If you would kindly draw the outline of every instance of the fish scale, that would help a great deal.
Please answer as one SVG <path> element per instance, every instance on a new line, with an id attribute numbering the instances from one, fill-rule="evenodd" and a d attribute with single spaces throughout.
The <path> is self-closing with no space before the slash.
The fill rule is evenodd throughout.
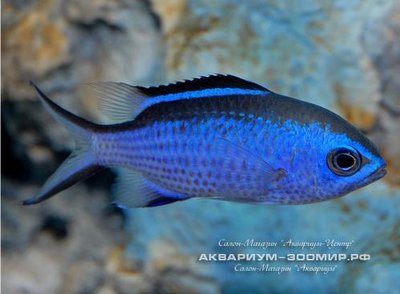
<path id="1" fill-rule="evenodd" d="M 122 166 L 139 171 L 154 181 L 170 189 L 186 195 L 194 196 L 200 193 L 206 197 L 214 197 L 243 190 L 246 192 L 241 194 L 241 198 L 250 197 L 260 192 L 253 183 L 256 179 L 248 178 L 245 184 L 238 185 L 242 178 L 240 169 L 247 162 L 226 162 L 222 155 L 214 151 L 211 143 L 216 136 L 225 137 L 238 136 L 231 131 L 232 135 L 227 131 L 234 125 L 245 128 L 246 123 L 249 129 L 253 129 L 252 125 L 258 120 L 247 120 L 242 119 L 236 121 L 234 117 L 226 126 L 226 116 L 217 116 L 216 112 L 211 113 L 216 117 L 210 117 L 207 112 L 203 112 L 204 118 L 200 118 L 198 123 L 182 120 L 174 114 L 176 121 L 164 123 L 157 122 L 150 126 L 132 131 L 126 131 L 122 133 L 100 134 L 97 140 L 101 146 L 111 146 L 100 150 L 97 157 L 102 158 L 102 164 L 109 166 Z M 231 164 L 229 172 L 224 175 L 217 172 L 220 167 L 227 164 Z M 114 145 L 103 143 L 113 141 Z M 162 138 L 156 134 L 163 134 Z M 209 157 L 210 152 L 214 157 Z M 196 111 L 193 115 L 200 113 Z M 185 126 L 184 131 L 181 126 Z"/>

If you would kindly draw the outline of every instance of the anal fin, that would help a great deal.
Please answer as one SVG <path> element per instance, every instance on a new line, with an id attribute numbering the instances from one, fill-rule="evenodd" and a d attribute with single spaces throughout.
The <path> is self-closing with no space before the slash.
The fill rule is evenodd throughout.
<path id="1" fill-rule="evenodd" d="M 189 197 L 163 188 L 147 179 L 139 172 L 124 168 L 118 168 L 118 177 L 114 187 L 115 199 L 114 203 L 118 206 L 123 208 L 146 207 L 156 207 L 188 199 Z"/>
<path id="2" fill-rule="evenodd" d="M 178 201 L 182 201 L 188 199 L 186 198 L 176 198 L 168 197 L 160 195 L 161 196 L 149 202 L 145 207 L 154 207 L 161 206 L 173 203 Z"/>

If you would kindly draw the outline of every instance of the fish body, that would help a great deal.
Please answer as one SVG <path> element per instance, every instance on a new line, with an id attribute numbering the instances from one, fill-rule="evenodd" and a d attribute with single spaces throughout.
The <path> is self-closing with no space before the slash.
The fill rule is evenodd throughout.
<path id="1" fill-rule="evenodd" d="M 77 135 L 77 149 L 66 163 L 67 169 L 61 168 L 45 185 L 35 198 L 27 200 L 26 204 L 33 204 L 48 198 L 64 188 L 107 167 L 117 168 L 119 176 L 115 191 L 117 204 L 124 207 L 152 207 L 197 197 L 249 203 L 274 204 L 305 204 L 339 197 L 378 179 L 384 175 L 386 163 L 376 148 L 359 130 L 337 115 L 319 106 L 277 94 L 257 84 L 233 76 L 217 75 L 169 85 L 149 88 L 135 87 L 121 83 L 98 83 L 93 86 L 101 98 L 103 111 L 110 119 L 111 124 L 103 125 L 94 124 L 69 113 L 53 103 L 37 88 L 42 100 L 53 115 Z M 71 167 L 68 162 L 77 165 Z"/>

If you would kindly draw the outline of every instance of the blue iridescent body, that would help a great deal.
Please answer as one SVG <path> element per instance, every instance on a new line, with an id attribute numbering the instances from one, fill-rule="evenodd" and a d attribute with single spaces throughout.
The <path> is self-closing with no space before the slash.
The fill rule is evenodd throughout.
<path id="1" fill-rule="evenodd" d="M 106 125 L 96 125 L 70 114 L 53 103 L 37 89 L 50 112 L 77 136 L 78 148 L 66 162 L 44 186 L 37 196 L 24 203 L 33 204 L 48 198 L 79 180 L 89 176 L 105 167 L 113 167 L 119 169 L 119 180 L 116 186 L 116 203 L 124 207 L 148 207 L 162 205 L 195 197 L 252 203 L 275 204 L 305 204 L 339 197 L 380 178 L 385 174 L 385 162 L 373 144 L 353 126 L 335 114 L 318 106 L 295 99 L 276 94 L 254 83 L 232 76 L 217 75 L 165 86 L 149 88 L 135 87 L 120 83 L 96 83 L 95 88 L 102 101 L 102 109 L 113 123 Z"/>

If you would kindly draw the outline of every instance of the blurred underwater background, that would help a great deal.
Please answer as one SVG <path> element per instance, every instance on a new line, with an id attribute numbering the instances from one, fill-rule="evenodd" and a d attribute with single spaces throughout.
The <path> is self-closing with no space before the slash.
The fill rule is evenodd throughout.
<path id="1" fill-rule="evenodd" d="M 2 0 L 2 84 L 1 88 L 2 188 L 1 192 L 2 266 L 2 293 L 8 293 L 385 293 L 400 293 L 400 2 L 396 0 L 247 0 L 145 0 L 68 0 Z M 260 83 L 275 92 L 315 103 L 338 113 L 362 130 L 379 147 L 388 163 L 388 175 L 382 180 L 339 199 L 305 206 L 261 206 L 202 200 L 192 200 L 155 208 L 122 211 L 110 205 L 112 198 L 111 188 L 114 176 L 111 171 L 104 172 L 59 194 L 50 200 L 36 206 L 22 207 L 19 201 L 33 195 L 72 149 L 72 138 L 43 108 L 28 81 L 33 80 L 56 102 L 74 113 L 95 121 L 100 118 L 93 94 L 85 83 L 95 81 L 119 81 L 137 85 L 156 85 L 213 73 L 229 73 Z M 369 253 L 371 260 L 354 262 L 269 262 L 270 265 L 292 266 L 291 273 L 235 271 L 236 262 L 198 261 L 202 253 L 266 253 Z M 245 241 L 249 239 L 281 243 L 289 240 L 309 242 L 332 240 L 352 243 L 350 248 L 326 248 L 305 249 L 280 246 L 268 249 L 219 246 L 220 241 Z M 335 268 L 327 273 L 298 270 L 304 263 Z M 247 267 L 261 262 L 252 261 L 241 263 Z"/>

